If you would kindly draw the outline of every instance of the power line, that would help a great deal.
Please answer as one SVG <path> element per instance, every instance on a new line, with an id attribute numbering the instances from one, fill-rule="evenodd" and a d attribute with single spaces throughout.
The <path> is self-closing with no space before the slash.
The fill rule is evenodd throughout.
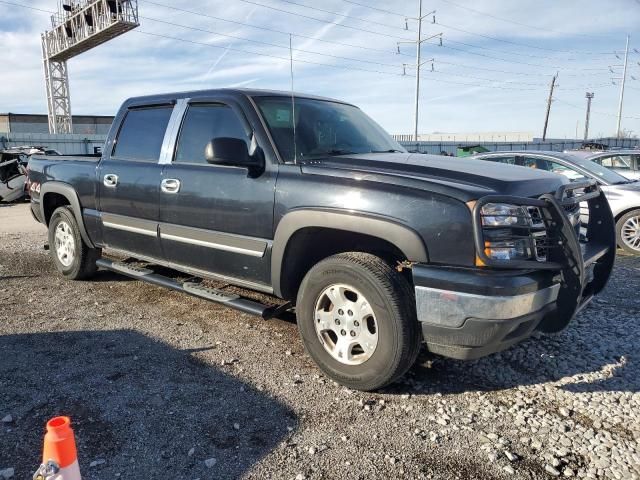
<path id="1" fill-rule="evenodd" d="M 568 33 L 555 30 L 523 23 L 513 20 L 500 17 L 490 13 L 481 11 L 464 5 L 459 4 L 450 0 L 440 0 L 441 2 L 449 4 L 458 8 L 470 11 L 480 15 L 486 16 L 497 20 L 516 25 L 532 29 L 564 35 Z M 588 35 L 579 33 L 571 34 L 571 35 L 588 37 L 595 38 L 597 35 Z"/>
<path id="2" fill-rule="evenodd" d="M 281 60 L 289 62 L 291 60 L 285 57 L 264 53 L 246 50 L 228 46 L 215 45 L 208 43 L 160 34 L 138 30 L 135 30 L 131 32 L 172 40 L 219 49 L 231 51 Z M 372 73 L 403 77 L 404 76 L 413 76 L 402 73 L 397 73 L 375 70 L 366 69 L 354 66 L 347 66 L 330 64 L 306 60 L 297 59 L 296 62 L 327 67 L 332 68 L 339 69 L 354 70 Z"/>
<path id="3" fill-rule="evenodd" d="M 578 109 L 582 110 L 585 108 L 556 98 L 553 100 L 555 101 L 565 105 Z M 591 113 L 594 113 L 602 116 L 617 117 L 618 115 L 614 113 L 602 112 L 592 110 Z M 633 119 L 640 120 L 640 116 L 624 116 L 621 118 L 629 119 Z"/>
<path id="4" fill-rule="evenodd" d="M 277 7 L 276 7 L 251 0 L 236 0 L 241 2 L 269 9 L 290 15 L 308 19 L 342 28 L 359 31 L 384 37 L 402 40 L 410 40 L 408 38 L 376 31 L 339 23 L 334 21 L 330 21 L 311 16 L 293 12 Z"/>
<path id="5" fill-rule="evenodd" d="M 435 22 L 436 24 L 449 29 L 468 34 L 500 42 L 527 48 L 540 50 L 566 54 L 567 53 L 571 54 L 600 55 L 613 55 L 615 52 L 588 52 L 564 51 L 555 49 L 517 42 L 470 31 L 449 25 L 443 24 L 440 22 Z"/>
<path id="6" fill-rule="evenodd" d="M 131 33 L 137 33 L 196 45 L 248 54 L 281 60 L 289 62 L 291 59 L 280 56 L 230 47 L 212 44 L 183 38 L 143 31 L 136 30 Z M 329 64 L 325 63 L 299 59 L 295 62 L 345 70 L 352 70 L 385 75 L 404 77 L 404 76 L 412 78 L 416 76 L 402 73 L 396 73 L 362 68 L 350 65 L 350 66 Z M 537 89 L 506 87 L 500 84 L 496 85 L 485 85 L 474 83 L 460 82 L 441 79 L 430 79 L 432 81 L 449 84 L 461 85 L 479 88 L 485 88 L 505 90 L 532 91 Z"/>
<path id="7" fill-rule="evenodd" d="M 45 13 L 54 14 L 55 12 L 39 8 L 21 4 L 16 3 L 3 0 L 0 0 L 0 3 L 6 4 L 8 5 L 20 7 L 29 9 Z"/>
<path id="8" fill-rule="evenodd" d="M 512 63 L 542 68 L 549 69 L 564 71 L 576 71 L 607 70 L 602 68 L 584 68 L 586 69 L 578 68 L 569 68 L 558 66 L 545 65 L 533 63 L 518 61 L 519 60 L 506 59 L 494 56 L 453 47 L 443 44 L 441 48 L 457 51 L 469 54 L 483 57 L 501 61 L 507 63 Z"/>
<path id="9" fill-rule="evenodd" d="M 410 16 L 408 15 L 404 15 L 400 13 L 375 7 L 361 3 L 349 0 L 343 0 L 344 2 L 373 10 L 392 15 L 404 18 L 410 18 Z"/>
<path id="10" fill-rule="evenodd" d="M 289 4 L 308 9 L 342 17 L 362 22 L 367 23 L 373 24 L 393 29 L 406 31 L 406 29 L 402 27 L 391 25 L 384 23 L 351 15 L 344 14 L 333 11 L 320 8 L 303 4 L 292 0 L 278 0 L 280 1 Z"/>
<path id="11" fill-rule="evenodd" d="M 546 84 L 514 81 L 504 80 L 500 81 L 495 79 L 479 77 L 474 76 L 455 73 L 451 72 L 434 70 L 436 71 L 431 72 L 434 73 L 448 76 L 452 76 L 461 78 L 465 78 L 482 81 L 493 82 L 500 82 L 506 84 L 531 86 L 546 87 Z"/>
<path id="12" fill-rule="evenodd" d="M 396 52 L 359 45 L 320 39 L 308 36 L 266 27 L 228 19 L 212 15 L 202 12 L 195 11 L 164 4 L 150 0 L 141 0 L 149 4 L 193 15 L 201 16 L 234 24 L 285 35 L 293 35 L 294 37 L 314 40 L 323 43 L 351 47 L 374 52 L 387 54 Z M 444 48 L 492 59 L 498 60 L 503 62 L 514 63 L 541 68 L 550 68 L 556 70 L 569 70 L 562 67 L 545 65 L 501 58 L 476 52 L 470 52 L 465 50 L 443 45 Z M 520 55 L 487 48 L 466 43 L 448 40 L 448 43 L 458 44 L 470 47 L 500 52 L 512 55 Z M 411 55 L 401 53 L 402 56 L 411 57 Z M 549 57 L 540 57 L 544 59 Z"/>
<path id="13" fill-rule="evenodd" d="M 222 33 L 215 31 L 187 25 L 180 24 L 163 20 L 148 17 L 140 16 L 141 19 L 148 20 L 173 26 L 201 32 L 208 33 L 220 36 L 273 47 L 285 49 L 289 50 L 289 46 L 281 45 L 274 43 L 252 39 L 245 37 Z M 341 56 L 319 52 L 311 50 L 299 49 L 294 48 L 293 51 L 323 56 L 338 59 L 366 63 L 375 65 L 395 68 L 400 69 L 403 65 L 372 61 L 368 60 Z"/>
<path id="14" fill-rule="evenodd" d="M 247 23 L 211 15 L 203 12 L 199 12 L 160 3 L 150 0 L 141 0 L 145 3 L 189 14 L 221 21 L 247 27 L 284 35 L 291 35 L 296 38 L 302 38 L 317 41 L 317 42 L 354 48 L 380 53 L 395 54 L 395 51 L 379 49 L 355 44 L 318 39 L 314 37 L 280 30 L 272 28 Z"/>
<path id="15" fill-rule="evenodd" d="M 468 65 L 457 63 L 447 61 L 438 59 L 435 63 L 440 64 L 455 66 L 462 68 L 486 71 L 511 75 L 537 76 L 542 77 L 549 77 L 554 76 L 551 74 L 540 73 L 534 72 L 523 72 L 507 70 L 496 69 L 485 67 L 473 65 Z M 588 75 L 599 75 L 608 74 L 608 72 L 604 71 L 600 73 L 583 74 L 565 74 L 562 76 L 571 77 L 578 77 L 582 78 Z"/>

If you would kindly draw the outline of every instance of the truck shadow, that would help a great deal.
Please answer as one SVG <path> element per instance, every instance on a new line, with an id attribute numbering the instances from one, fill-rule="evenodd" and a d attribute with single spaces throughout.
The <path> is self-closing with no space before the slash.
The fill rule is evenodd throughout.
<path id="1" fill-rule="evenodd" d="M 2 415 L 11 414 L 14 422 L 4 425 L 0 440 L 0 465 L 15 467 L 15 478 L 30 478 L 39 464 L 45 423 L 51 417 L 63 414 L 71 416 L 78 445 L 78 456 L 83 476 L 93 479 L 114 479 L 117 473 L 127 478 L 238 478 L 285 439 L 298 422 L 293 411 L 275 399 L 225 372 L 197 358 L 213 346 L 188 350 L 180 350 L 131 330 L 9 335 L 0 337 L 0 394 Z M 204 461 L 213 458 L 216 464 L 207 467 Z M 105 462 L 93 467 L 89 465 L 96 460 Z"/>
<path id="2" fill-rule="evenodd" d="M 404 386 L 415 393 L 461 393 L 469 391 L 495 391 L 536 384 L 554 383 L 557 388 L 570 392 L 640 392 L 640 369 L 638 365 L 637 340 L 640 335 L 640 326 L 635 315 L 620 309 L 612 309 L 607 312 L 598 311 L 599 306 L 590 306 L 575 319 L 566 331 L 555 335 L 534 334 L 532 338 L 503 352 L 477 360 L 465 362 L 429 356 L 425 351 L 416 366 L 410 371 Z M 618 336 L 602 335 L 602 332 L 619 332 Z M 404 390 L 401 384 L 397 389 Z"/>
<path id="3" fill-rule="evenodd" d="M 456 361 L 423 354 L 421 361 L 409 373 L 405 382 L 393 387 L 394 391 L 414 392 L 418 394 L 443 393 L 459 393 L 469 391 L 495 391 L 536 384 L 553 384 L 555 388 L 574 393 L 607 392 L 627 392 L 634 393 L 640 391 L 640 352 L 638 348 L 640 300 L 637 294 L 640 288 L 640 257 L 619 255 L 609 285 L 594 301 L 573 320 L 565 331 L 554 335 L 535 334 L 532 338 L 503 352 L 471 362 Z"/>

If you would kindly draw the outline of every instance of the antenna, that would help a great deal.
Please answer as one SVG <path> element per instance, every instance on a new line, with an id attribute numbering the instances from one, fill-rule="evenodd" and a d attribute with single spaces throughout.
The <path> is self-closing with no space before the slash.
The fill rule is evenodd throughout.
<path id="1" fill-rule="evenodd" d="M 290 64 L 291 86 L 292 117 L 293 133 L 294 157 L 294 164 L 297 164 L 297 154 L 296 131 L 296 117 L 295 106 L 294 83 L 294 79 L 293 56 L 292 39 L 292 35 L 290 33 L 289 38 Z"/>

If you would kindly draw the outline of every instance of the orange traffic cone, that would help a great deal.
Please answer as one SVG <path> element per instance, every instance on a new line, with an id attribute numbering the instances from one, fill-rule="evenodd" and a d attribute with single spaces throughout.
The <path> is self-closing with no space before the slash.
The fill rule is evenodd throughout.
<path id="1" fill-rule="evenodd" d="M 69 417 L 57 417 L 50 420 L 47 424 L 47 432 L 44 439 L 43 462 L 39 469 L 34 476 L 34 480 L 81 480 L 74 434 L 71 428 L 71 421 Z"/>

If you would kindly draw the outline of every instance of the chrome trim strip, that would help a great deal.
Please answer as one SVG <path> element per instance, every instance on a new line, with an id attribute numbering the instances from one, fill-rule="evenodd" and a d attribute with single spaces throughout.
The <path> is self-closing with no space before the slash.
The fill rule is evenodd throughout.
<path id="1" fill-rule="evenodd" d="M 260 258 L 264 257 L 269 242 L 264 240 L 207 230 L 181 226 L 170 224 L 160 224 L 159 229 L 161 238 L 182 243 L 220 250 Z"/>
<path id="2" fill-rule="evenodd" d="M 498 321 L 516 318 L 538 311 L 548 304 L 556 301 L 560 288 L 560 283 L 535 292 L 511 296 L 486 296 L 417 286 L 415 290 L 418 321 L 453 328 L 457 328 L 462 326 L 469 317 Z"/>
<path id="3" fill-rule="evenodd" d="M 127 256 L 131 257 L 157 265 L 183 272 L 191 275 L 208 279 L 227 283 L 272 295 L 274 293 L 273 288 L 267 285 L 244 280 L 229 276 L 214 273 L 162 260 L 121 249 L 107 246 L 106 249 L 110 251 L 118 252 Z"/>
<path id="4" fill-rule="evenodd" d="M 177 142 L 177 135 L 185 112 L 188 106 L 189 99 L 184 98 L 177 100 L 175 105 L 166 130 L 158 163 L 161 165 L 171 164 L 173 160 L 174 149 Z"/>
<path id="5" fill-rule="evenodd" d="M 157 222 L 113 214 L 102 213 L 101 218 L 103 227 L 113 228 L 114 229 L 153 237 L 157 237 L 158 233 L 157 228 Z"/>

